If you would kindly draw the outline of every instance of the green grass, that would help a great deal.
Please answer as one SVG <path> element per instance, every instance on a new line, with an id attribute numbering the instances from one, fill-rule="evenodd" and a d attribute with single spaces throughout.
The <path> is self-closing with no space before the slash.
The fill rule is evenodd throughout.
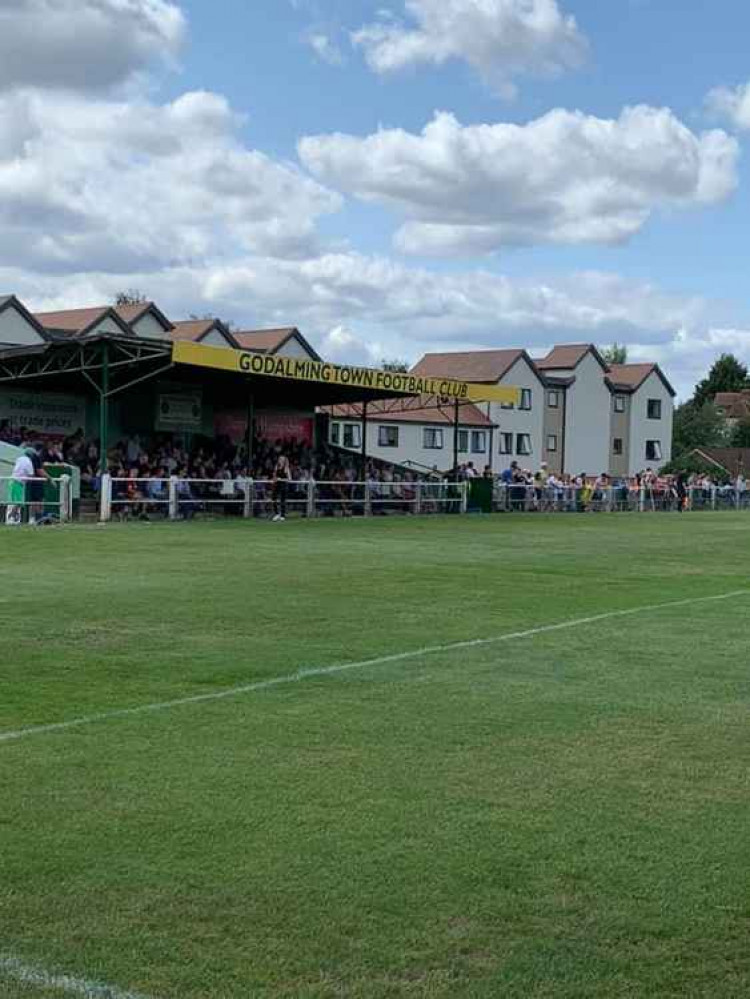
<path id="1" fill-rule="evenodd" d="M 505 643 L 444 652 L 271 687 L 247 695 L 117 718 L 0 744 L 0 952 L 40 967 L 164 999 L 452 997 L 746 997 L 750 992 L 750 834 L 750 757 L 748 644 L 750 517 L 729 515 L 394 519 L 305 523 L 138 525 L 0 533 L 0 733 L 264 680 L 311 668 L 502 634 L 580 617 L 748 589 L 748 597 L 659 609 Z M 19 984 L 0 973 L 2 999 L 60 999 L 65 992 Z"/>

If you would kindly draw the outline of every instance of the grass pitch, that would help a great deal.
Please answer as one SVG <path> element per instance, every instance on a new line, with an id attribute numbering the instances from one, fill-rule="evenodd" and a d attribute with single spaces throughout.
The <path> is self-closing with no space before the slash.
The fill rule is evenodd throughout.
<path id="1" fill-rule="evenodd" d="M 614 611 L 748 590 L 748 596 L 655 609 L 510 641 L 372 665 L 228 698 L 111 719 L 0 744 L 0 996 L 6 999 L 59 999 L 101 982 L 156 999 L 455 997 L 746 997 L 750 992 L 750 678 L 748 660 L 750 517 L 730 515 L 546 516 L 236 524 L 138 525 L 0 533 L 0 732 L 215 691 L 315 668 L 503 634 Z M 22 984 L 8 961 L 78 979 L 78 991 L 42 977 Z"/>

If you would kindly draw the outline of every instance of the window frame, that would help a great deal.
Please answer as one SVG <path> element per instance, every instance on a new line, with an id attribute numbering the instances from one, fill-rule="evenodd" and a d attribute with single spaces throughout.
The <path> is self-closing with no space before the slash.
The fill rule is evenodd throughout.
<path id="1" fill-rule="evenodd" d="M 498 454 L 502 455 L 513 455 L 513 432 L 501 432 L 498 434 L 499 448 Z M 507 444 L 507 448 L 503 446 Z"/>
<path id="2" fill-rule="evenodd" d="M 559 390 L 553 390 L 548 390 L 547 396 L 547 400 L 548 408 L 553 409 L 559 409 Z M 552 400 L 554 397 L 554 403 Z"/>
<path id="3" fill-rule="evenodd" d="M 532 389 L 528 388 L 522 388 L 519 405 L 519 411 L 531 411 L 533 404 L 533 396 Z"/>
<path id="4" fill-rule="evenodd" d="M 342 434 L 341 438 L 343 447 L 349 449 L 357 449 L 362 447 L 362 428 L 360 424 L 343 422 L 342 425 Z M 352 443 L 347 443 L 347 433 L 351 433 Z"/>
<path id="5" fill-rule="evenodd" d="M 530 434 L 528 433 L 521 432 L 516 434 L 516 456 L 528 457 L 533 456 L 533 442 Z M 528 441 L 528 450 L 523 450 L 521 444 L 523 440 Z"/>
<path id="6" fill-rule="evenodd" d="M 459 454 L 469 454 L 469 431 L 460 429 L 458 431 L 458 445 L 457 449 Z"/>
<path id="7" fill-rule="evenodd" d="M 622 457 L 624 453 L 624 442 L 623 438 L 619 438 L 615 437 L 612 443 L 612 450 L 613 456 L 618 457 Z"/>
<path id="8" fill-rule="evenodd" d="M 330 427 L 330 443 L 337 446 L 340 444 L 341 436 L 341 423 L 338 421 L 332 421 Z"/>
<path id="9" fill-rule="evenodd" d="M 378 446 L 382 448 L 398 448 L 400 444 L 400 426 L 391 424 L 378 425 Z M 394 439 L 391 441 L 387 439 L 392 434 Z"/>
<path id="10" fill-rule="evenodd" d="M 663 461 L 663 451 L 661 441 L 660 439 L 646 440 L 645 457 L 645 461 Z M 651 448 L 652 454 L 648 453 Z"/>
<path id="11" fill-rule="evenodd" d="M 626 409 L 625 395 L 621 394 L 615 394 L 614 399 L 614 413 L 624 413 Z"/>
<path id="12" fill-rule="evenodd" d="M 558 438 L 558 434 L 548 434 L 546 440 L 546 450 L 550 453 L 557 453 Z M 554 442 L 552 444 L 549 442 Z"/>
<path id="13" fill-rule="evenodd" d="M 423 449 L 428 450 L 444 450 L 444 428 L 427 426 L 422 428 L 423 432 Z M 432 435 L 433 443 L 428 443 L 428 435 Z"/>
<path id="14" fill-rule="evenodd" d="M 662 400 L 660 399 L 649 398 L 647 401 L 647 419 L 655 421 L 658 421 L 662 419 L 663 409 Z M 652 405 L 656 408 L 658 415 L 652 415 Z"/>
<path id="15" fill-rule="evenodd" d="M 471 453 L 485 455 L 487 454 L 487 431 L 483 430 L 471 430 Z M 475 446 L 475 442 L 480 438 L 484 446 L 480 449 Z"/>

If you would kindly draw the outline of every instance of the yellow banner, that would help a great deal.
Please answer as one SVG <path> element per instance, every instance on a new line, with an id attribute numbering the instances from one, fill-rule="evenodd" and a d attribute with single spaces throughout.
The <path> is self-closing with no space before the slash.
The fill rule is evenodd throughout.
<path id="1" fill-rule="evenodd" d="M 520 397 L 520 389 L 476 384 L 448 378 L 436 378 L 328 363 L 305 358 L 282 357 L 179 341 L 173 344 L 172 358 L 174 363 L 210 368 L 253 375 L 373 390 L 407 396 L 428 395 L 469 402 L 493 402 L 518 404 Z"/>

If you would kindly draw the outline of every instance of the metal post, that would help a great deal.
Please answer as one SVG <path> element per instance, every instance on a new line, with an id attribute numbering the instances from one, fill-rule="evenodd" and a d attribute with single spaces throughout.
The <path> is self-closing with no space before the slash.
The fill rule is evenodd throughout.
<path id="1" fill-rule="evenodd" d="M 372 514 L 371 503 L 371 485 L 369 479 L 365 479 L 363 484 L 364 492 L 364 516 L 368 517 Z"/>
<path id="2" fill-rule="evenodd" d="M 177 487 L 178 483 L 178 478 L 175 476 L 171 476 L 169 482 L 169 520 L 177 520 L 179 515 L 178 491 Z"/>
<path id="3" fill-rule="evenodd" d="M 107 471 L 108 465 L 107 461 L 109 429 L 109 350 L 109 345 L 106 340 L 101 343 L 101 359 L 102 363 L 99 407 L 100 465 L 100 472 L 103 476 Z"/>
<path id="4" fill-rule="evenodd" d="M 110 473 L 106 472 L 101 476 L 100 485 L 100 521 L 104 523 L 109 522 L 111 518 L 112 481 Z"/>
<path id="5" fill-rule="evenodd" d="M 454 473 L 457 475 L 459 464 L 459 436 L 460 414 L 459 402 L 456 398 L 454 405 L 454 461 L 453 459 Z"/>
<path id="6" fill-rule="evenodd" d="M 461 495 L 460 510 L 461 514 L 467 514 L 468 512 L 469 490 L 470 482 L 466 480 L 461 483 Z"/>
<path id="7" fill-rule="evenodd" d="M 61 523 L 68 522 L 72 516 L 72 501 L 71 478 L 67 475 L 62 475 L 59 481 L 59 519 Z"/>
<path id="8" fill-rule="evenodd" d="M 252 517 L 252 490 L 253 486 L 251 478 L 247 478 L 244 482 L 243 518 L 248 519 Z"/>
<path id="9" fill-rule="evenodd" d="M 246 446 L 246 466 L 251 477 L 253 473 L 253 448 L 255 429 L 255 419 L 254 398 L 251 394 L 248 398 L 247 415 Z"/>
<path id="10" fill-rule="evenodd" d="M 423 484 L 421 480 L 417 480 L 415 484 L 415 514 L 421 515 L 422 511 L 422 498 L 423 492 L 422 490 Z"/>
<path id="11" fill-rule="evenodd" d="M 716 509 L 716 500 L 717 490 L 714 484 L 711 489 L 711 509 L 714 510 Z"/>
<path id="12" fill-rule="evenodd" d="M 307 515 L 308 519 L 313 519 L 315 515 L 315 492 L 316 484 L 312 477 L 307 484 Z"/>
<path id="13" fill-rule="evenodd" d="M 642 484 L 639 491 L 639 498 L 638 509 L 641 514 L 645 511 L 645 486 Z"/>
<path id="14" fill-rule="evenodd" d="M 362 426 L 361 430 L 362 434 L 361 441 L 361 479 L 364 483 L 367 477 L 366 471 L 367 459 L 367 431 L 368 425 L 367 421 L 368 411 L 368 404 L 365 400 L 362 405 Z"/>

